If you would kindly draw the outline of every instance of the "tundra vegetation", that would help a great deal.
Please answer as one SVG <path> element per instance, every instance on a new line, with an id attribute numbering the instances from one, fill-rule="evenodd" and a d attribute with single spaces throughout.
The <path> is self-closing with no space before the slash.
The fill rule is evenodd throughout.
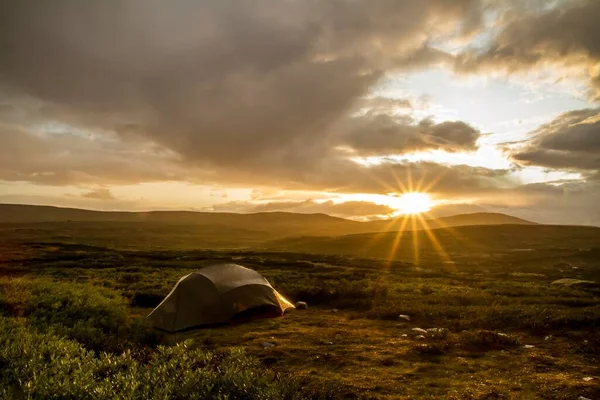
<path id="1" fill-rule="evenodd" d="M 437 246 L 430 243 L 427 232 L 406 232 L 400 240 L 394 233 L 325 237 L 305 237 L 255 243 L 227 245 L 227 235 L 214 230 L 212 241 L 204 242 L 198 226 L 136 223 L 72 223 L 0 224 L 0 398 L 60 399 L 149 398 L 309 399 L 318 398 L 571 399 L 600 397 L 600 288 L 594 282 L 600 282 L 600 228 L 529 226 L 468 226 L 436 230 Z M 309 309 L 291 311 L 282 317 L 173 335 L 163 335 L 149 327 L 144 316 L 164 298 L 181 276 L 208 264 L 234 262 L 258 270 L 284 295 L 293 301 L 307 301 Z M 389 251 L 398 240 L 395 252 Z"/>

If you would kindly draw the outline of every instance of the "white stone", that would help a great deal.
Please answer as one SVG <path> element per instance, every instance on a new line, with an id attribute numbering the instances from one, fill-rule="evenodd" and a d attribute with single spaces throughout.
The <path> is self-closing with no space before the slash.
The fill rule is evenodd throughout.
<path id="1" fill-rule="evenodd" d="M 302 301 L 299 301 L 295 303 L 296 310 L 297 309 L 306 309 L 308 308 L 307 303 Z"/>

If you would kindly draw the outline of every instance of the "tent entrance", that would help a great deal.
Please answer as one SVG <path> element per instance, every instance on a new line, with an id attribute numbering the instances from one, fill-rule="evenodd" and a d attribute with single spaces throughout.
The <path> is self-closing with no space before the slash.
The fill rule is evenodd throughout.
<path id="1" fill-rule="evenodd" d="M 280 307 L 272 305 L 260 305 L 262 306 L 253 307 L 245 310 L 236 314 L 232 317 L 231 322 L 233 324 L 248 322 L 256 319 L 271 318 L 278 317 L 283 315 Z"/>

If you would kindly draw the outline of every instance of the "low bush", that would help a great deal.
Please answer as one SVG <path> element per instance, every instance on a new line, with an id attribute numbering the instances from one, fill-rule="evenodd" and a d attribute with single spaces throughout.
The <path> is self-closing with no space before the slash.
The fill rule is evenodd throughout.
<path id="1" fill-rule="evenodd" d="M 135 307 L 149 308 L 153 308 L 159 305 L 165 296 L 159 294 L 151 293 L 135 293 L 131 299 L 131 305 Z"/>
<path id="2" fill-rule="evenodd" d="M 145 319 L 131 318 L 127 301 L 117 291 L 93 285 L 54 281 L 41 278 L 39 279 L 16 279 L 0 283 L 4 293 L 0 301 L 0 308 L 4 310 L 4 315 L 26 318 L 29 325 L 42 332 L 50 332 L 76 340 L 88 349 L 96 351 L 120 352 L 134 345 L 156 346 L 160 340 L 159 335 L 147 325 Z"/>
<path id="3" fill-rule="evenodd" d="M 477 330 L 475 331 L 466 331 L 461 334 L 458 339 L 458 344 L 463 348 L 472 351 L 482 351 L 499 350 L 519 346 L 520 344 L 519 340 L 512 336 L 506 334 L 485 330 Z"/>
<path id="4" fill-rule="evenodd" d="M 29 328 L 23 319 L 0 317 L 0 398 L 55 399 L 93 399 L 116 398 L 139 399 L 302 399 L 332 399 L 336 397 L 335 392 L 322 387 L 305 388 L 302 382 L 291 377 L 278 375 L 262 368 L 259 361 L 246 355 L 239 349 L 219 353 L 189 348 L 188 342 L 171 347 L 158 346 L 145 363 L 139 361 L 128 351 L 118 354 L 101 353 L 97 356 L 76 342 L 52 333 L 42 333 Z"/>
<path id="5" fill-rule="evenodd" d="M 445 341 L 438 341 L 440 342 L 424 343 L 418 343 L 413 345 L 413 351 L 420 354 L 437 356 L 442 355 L 449 351 L 453 345 L 449 342 Z"/>

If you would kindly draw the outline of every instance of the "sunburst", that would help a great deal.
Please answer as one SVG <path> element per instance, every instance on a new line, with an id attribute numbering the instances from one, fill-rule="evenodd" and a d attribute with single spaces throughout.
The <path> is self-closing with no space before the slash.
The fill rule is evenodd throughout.
<path id="1" fill-rule="evenodd" d="M 403 242 L 404 234 L 410 231 L 412 242 L 412 254 L 414 264 L 419 264 L 421 259 L 419 237 L 424 231 L 424 237 L 432 244 L 433 248 L 443 262 L 448 262 L 452 261 L 450 256 L 436 235 L 436 231 L 431 227 L 429 221 L 431 217 L 430 211 L 436 206 L 429 192 L 438 183 L 442 176 L 438 176 L 434 179 L 427 181 L 424 174 L 418 182 L 413 181 L 410 166 L 405 180 L 400 180 L 392 169 L 392 175 L 394 179 L 393 185 L 377 179 L 393 199 L 389 201 L 389 206 L 396 210 L 395 217 L 391 219 L 383 231 L 375 235 L 367 246 L 372 247 L 380 240 L 388 238 L 390 234 L 394 234 L 387 258 L 390 263 L 396 259 L 396 255 Z M 448 231 L 454 235 L 453 231 Z"/>

